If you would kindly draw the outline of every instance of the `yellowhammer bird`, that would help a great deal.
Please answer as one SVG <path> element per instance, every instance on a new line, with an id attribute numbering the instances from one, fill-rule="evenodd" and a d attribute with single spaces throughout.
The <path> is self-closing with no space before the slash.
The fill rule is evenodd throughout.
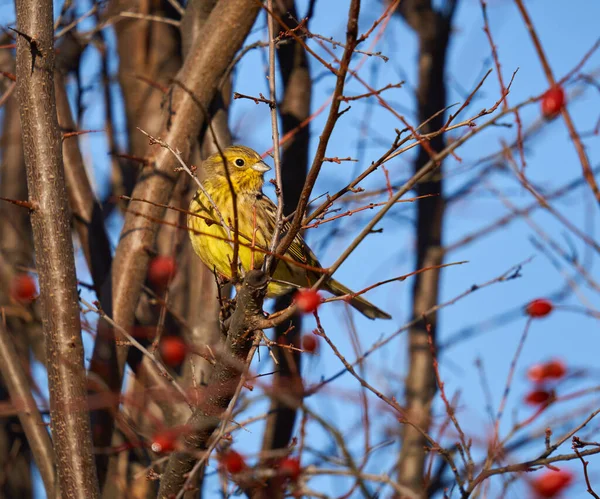
<path id="1" fill-rule="evenodd" d="M 270 244 L 276 223 L 276 206 L 262 191 L 264 173 L 270 170 L 258 153 L 248 147 L 232 146 L 223 150 L 223 155 L 216 153 L 205 160 L 202 165 L 205 176 L 203 186 L 210 199 L 199 189 L 191 202 L 189 211 L 197 216 L 188 213 L 187 223 L 192 244 L 195 251 L 208 267 L 229 279 L 232 275 L 231 263 L 233 256 L 232 244 L 234 220 L 233 200 L 222 157 L 226 158 L 230 180 L 237 197 L 238 238 L 239 242 L 239 262 L 245 272 L 253 268 L 260 268 Z M 320 264 L 301 236 L 297 235 L 285 254 L 287 258 L 279 260 L 267 289 L 267 296 L 272 297 L 282 295 L 294 288 L 309 287 L 317 281 L 321 274 L 293 264 L 294 261 L 311 267 L 321 268 Z M 390 319 L 390 316 L 360 296 L 350 298 L 349 303 L 368 318 Z M 352 294 L 352 291 L 333 279 L 329 279 L 322 288 L 337 296 Z M 222 225 L 220 215 L 229 228 L 227 232 Z M 284 231 L 290 227 L 286 223 Z"/>

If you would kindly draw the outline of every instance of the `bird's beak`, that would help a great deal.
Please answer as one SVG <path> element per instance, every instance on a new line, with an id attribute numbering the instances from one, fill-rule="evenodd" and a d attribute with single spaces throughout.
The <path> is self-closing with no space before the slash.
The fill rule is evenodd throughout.
<path id="1" fill-rule="evenodd" d="M 260 173 L 265 173 L 272 169 L 267 164 L 262 161 L 257 161 L 251 168 L 256 171 Z"/>

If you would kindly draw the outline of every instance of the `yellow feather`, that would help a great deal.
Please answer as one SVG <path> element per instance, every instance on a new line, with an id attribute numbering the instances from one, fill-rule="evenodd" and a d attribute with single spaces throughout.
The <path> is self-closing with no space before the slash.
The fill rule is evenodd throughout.
<path id="1" fill-rule="evenodd" d="M 260 268 L 264 259 L 274 231 L 276 207 L 272 201 L 262 193 L 263 175 L 269 169 L 262 161 L 260 155 L 251 149 L 243 146 L 232 146 L 208 158 L 203 163 L 205 178 L 203 185 L 208 196 L 199 189 L 191 202 L 189 211 L 198 216 L 188 215 L 188 226 L 193 249 L 208 267 L 227 278 L 231 278 L 233 249 L 229 234 L 233 235 L 235 217 L 232 188 L 235 194 L 237 208 L 239 265 L 244 272 L 254 268 Z M 296 262 L 315 268 L 322 267 L 301 236 L 297 235 L 286 254 L 286 259 L 280 259 L 267 290 L 267 296 L 279 296 L 297 287 L 309 287 L 317 281 L 321 273 L 292 264 Z M 370 319 L 391 317 L 359 296 L 350 299 L 350 304 Z M 353 293 L 337 281 L 331 279 L 324 285 L 324 289 L 338 296 Z M 227 231 L 220 222 L 221 216 L 227 227 Z M 226 170 L 223 155 L 227 165 Z"/>

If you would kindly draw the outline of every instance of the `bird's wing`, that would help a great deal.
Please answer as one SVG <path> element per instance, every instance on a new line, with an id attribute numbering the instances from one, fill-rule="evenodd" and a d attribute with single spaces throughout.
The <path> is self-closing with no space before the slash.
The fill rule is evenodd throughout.
<path id="1" fill-rule="evenodd" d="M 297 261 L 315 267 L 321 267 L 321 266 L 317 258 L 308 246 L 301 235 L 297 234 L 287 250 L 287 255 Z M 270 236 L 274 233 L 276 224 L 276 215 L 277 207 L 268 197 L 263 195 L 260 205 L 264 208 L 265 215 L 268 225 L 267 231 Z M 291 229 L 291 225 L 289 222 L 285 222 L 283 226 L 283 233 L 287 233 Z"/>

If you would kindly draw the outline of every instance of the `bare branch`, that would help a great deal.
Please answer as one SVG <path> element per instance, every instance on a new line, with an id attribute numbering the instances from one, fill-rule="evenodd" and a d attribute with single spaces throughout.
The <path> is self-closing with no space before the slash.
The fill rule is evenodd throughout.
<path id="1" fill-rule="evenodd" d="M 5 382 L 13 405 L 14 405 L 26 435 L 35 461 L 45 486 L 47 497 L 57 496 L 56 489 L 54 454 L 51 441 L 47 430 L 32 394 L 29 381 L 20 363 L 19 356 L 5 327 L 0 323 L 0 369 Z"/>
<path id="2" fill-rule="evenodd" d="M 236 309 L 230 319 L 230 324 L 223 355 L 214 369 L 209 383 L 210 389 L 205 401 L 196 409 L 185 425 L 194 430 L 184 437 L 186 449 L 172 454 L 162 478 L 158 498 L 179 497 L 188 474 L 194 466 L 196 459 L 193 452 L 208 448 L 210 437 L 219 425 L 227 426 L 229 422 L 222 417 L 236 392 L 242 372 L 239 363 L 246 364 L 254 336 L 254 324 L 262 309 L 262 303 L 268 281 L 265 273 L 254 270 L 247 273 L 237 297 Z"/>

